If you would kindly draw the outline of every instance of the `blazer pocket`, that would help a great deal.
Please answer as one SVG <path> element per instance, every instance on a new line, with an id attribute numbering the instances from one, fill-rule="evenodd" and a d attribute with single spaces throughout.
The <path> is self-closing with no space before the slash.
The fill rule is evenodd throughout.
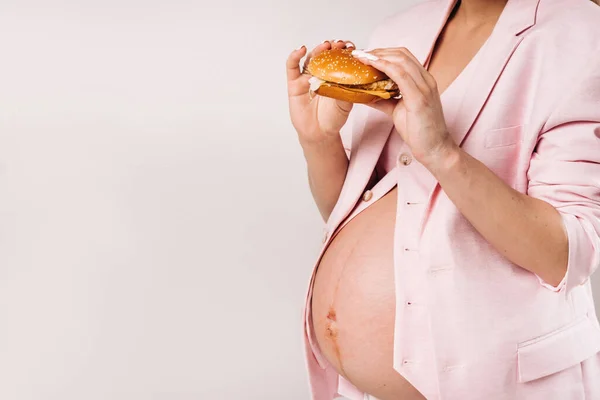
<path id="1" fill-rule="evenodd" d="M 582 362 L 600 351 L 600 330 L 597 325 L 590 320 L 588 316 L 584 316 L 565 326 L 535 339 L 524 342 L 518 344 L 517 355 L 519 382 L 523 383 L 531 381 L 557 373 Z"/>
<path id="2" fill-rule="evenodd" d="M 512 145 L 517 143 L 521 141 L 523 125 L 509 127 L 491 130 L 486 132 L 485 137 L 484 144 L 486 148 L 503 147 Z"/>

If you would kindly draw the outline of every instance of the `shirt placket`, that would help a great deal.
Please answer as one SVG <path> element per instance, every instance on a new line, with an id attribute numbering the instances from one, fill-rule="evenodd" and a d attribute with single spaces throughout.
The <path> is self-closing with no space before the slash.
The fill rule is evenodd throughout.
<path id="1" fill-rule="evenodd" d="M 407 146 L 403 145 L 397 157 L 397 175 L 398 195 L 394 243 L 394 261 L 396 300 L 395 346 L 394 365 L 397 370 L 414 381 L 424 374 L 425 367 L 432 360 L 432 351 L 430 341 L 426 276 L 426 270 L 422 264 L 422 257 L 420 253 L 420 235 L 421 225 L 428 200 L 428 193 L 418 185 L 418 176 L 422 167 L 414 158 Z"/>

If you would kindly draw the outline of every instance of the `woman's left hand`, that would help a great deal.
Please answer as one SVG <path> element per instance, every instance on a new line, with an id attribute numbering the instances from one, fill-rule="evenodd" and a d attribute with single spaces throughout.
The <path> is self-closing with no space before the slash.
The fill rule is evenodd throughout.
<path id="1" fill-rule="evenodd" d="M 398 100 L 394 99 L 379 101 L 369 105 L 392 116 L 397 131 L 410 148 L 415 158 L 427 167 L 432 163 L 438 162 L 440 157 L 456 146 L 447 129 L 443 113 L 440 97 L 435 79 L 419 62 L 414 55 L 404 48 L 390 48 L 386 49 L 376 49 L 367 52 L 356 50 L 352 54 L 365 64 L 370 65 L 383 72 L 398 85 L 402 98 Z"/>

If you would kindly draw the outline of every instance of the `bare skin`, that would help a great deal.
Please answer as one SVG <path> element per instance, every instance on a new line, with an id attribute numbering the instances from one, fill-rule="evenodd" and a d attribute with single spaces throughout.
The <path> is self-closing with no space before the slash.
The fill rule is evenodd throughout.
<path id="1" fill-rule="evenodd" d="M 287 80 L 289 104 L 289 109 L 291 120 L 298 134 L 298 138 L 303 150 L 307 165 L 309 184 L 315 202 L 323 219 L 327 220 L 336 203 L 342 188 L 348 167 L 348 160 L 340 136 L 340 131 L 346 122 L 352 108 L 352 104 L 318 96 L 312 100 L 309 91 L 309 76 L 302 73 L 302 67 L 298 64 L 305 55 L 307 64 L 311 57 L 325 50 L 354 46 L 351 42 L 341 41 L 326 41 L 307 53 L 307 47 L 302 46 L 290 54 L 287 61 Z"/>
<path id="2" fill-rule="evenodd" d="M 393 236 L 397 195 L 395 189 L 365 210 L 348 223 L 333 240 L 321 261 L 314 284 L 312 306 L 314 330 L 322 353 L 339 373 L 361 390 L 383 400 L 392 399 L 420 400 L 425 399 L 411 384 L 393 369 L 393 338 L 395 307 L 395 296 L 393 262 Z"/>
<path id="3" fill-rule="evenodd" d="M 485 7 L 494 7 L 495 14 L 482 14 L 481 9 L 469 10 L 468 5 L 460 7 L 453 12 L 445 28 L 440 35 L 429 63 L 428 70 L 437 83 L 438 90 L 441 95 L 458 76 L 480 49 L 490 35 L 504 6 L 504 2 L 489 2 Z"/>

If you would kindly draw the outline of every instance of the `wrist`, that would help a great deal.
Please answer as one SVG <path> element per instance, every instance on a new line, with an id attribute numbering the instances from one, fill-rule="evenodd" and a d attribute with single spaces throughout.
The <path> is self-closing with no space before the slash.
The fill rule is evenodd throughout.
<path id="1" fill-rule="evenodd" d="M 439 181 L 441 177 L 449 173 L 457 168 L 461 164 L 464 153 L 460 147 L 448 135 L 448 139 L 436 149 L 430 152 L 420 161 L 437 179 Z"/>
<path id="2" fill-rule="evenodd" d="M 307 138 L 300 136 L 299 138 L 299 142 L 304 152 L 322 151 L 330 148 L 339 146 L 341 143 L 341 137 L 339 133 L 334 134 L 326 134 L 312 135 Z"/>

